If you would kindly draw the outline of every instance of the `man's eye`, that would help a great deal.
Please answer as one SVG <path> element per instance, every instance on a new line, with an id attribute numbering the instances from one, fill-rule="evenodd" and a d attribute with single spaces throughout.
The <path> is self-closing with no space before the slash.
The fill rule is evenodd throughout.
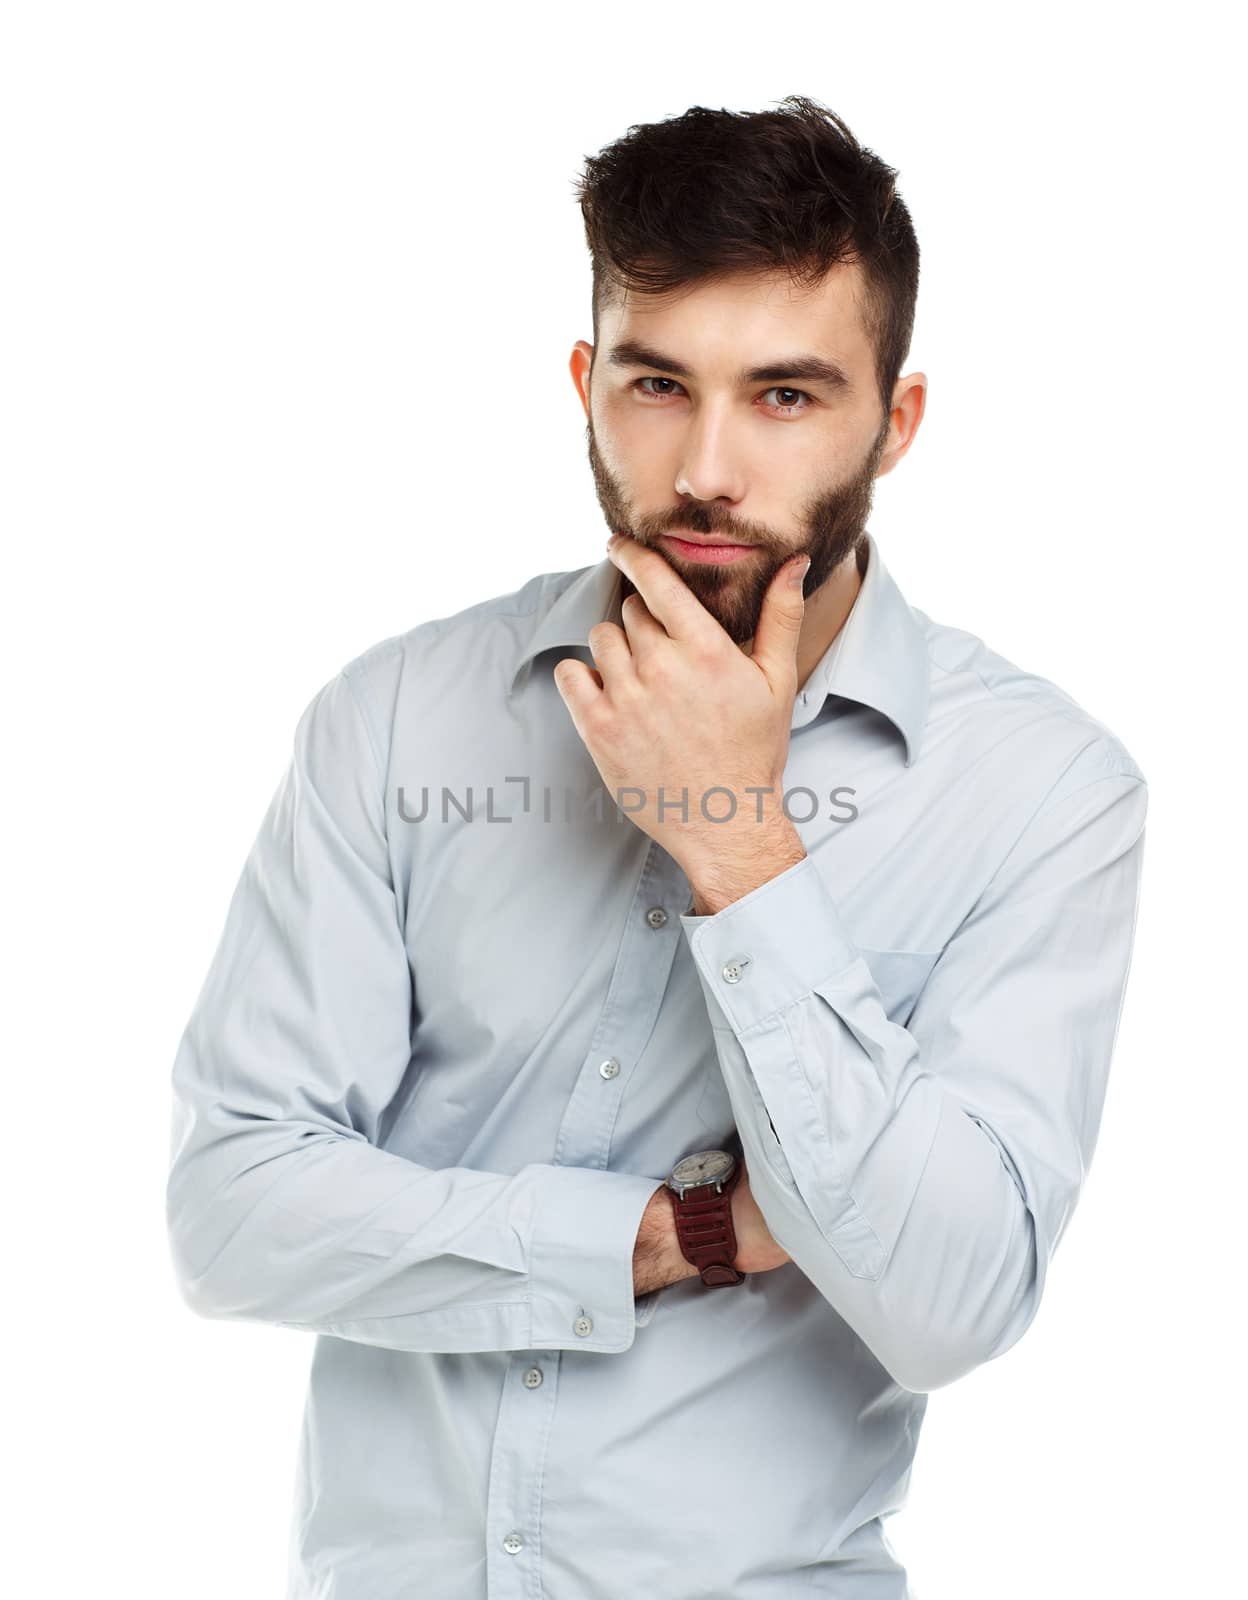
<path id="1" fill-rule="evenodd" d="M 674 385 L 679 388 L 681 386 L 673 379 L 654 376 L 647 376 L 636 380 L 633 387 L 641 390 L 642 393 L 653 398 L 662 398 L 665 391 L 660 392 L 656 397 L 655 391 L 641 389 L 642 385 L 649 383 Z"/>
<path id="2" fill-rule="evenodd" d="M 814 403 L 806 393 L 792 388 L 778 386 L 763 392 L 765 393 L 800 397 L 810 403 L 806 405 L 799 406 L 790 402 L 781 402 L 776 405 L 775 409 L 788 412 L 809 409 L 809 405 Z"/>

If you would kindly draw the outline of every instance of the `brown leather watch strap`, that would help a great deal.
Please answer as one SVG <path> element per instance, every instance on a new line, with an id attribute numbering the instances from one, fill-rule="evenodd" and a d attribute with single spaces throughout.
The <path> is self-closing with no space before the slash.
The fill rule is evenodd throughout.
<path id="1" fill-rule="evenodd" d="M 732 1192 L 741 1174 L 741 1165 L 737 1162 L 731 1175 L 720 1190 L 712 1183 L 688 1189 L 682 1199 L 669 1187 L 678 1241 L 684 1257 L 698 1268 L 705 1287 L 731 1286 L 743 1282 L 746 1276 L 733 1266 L 737 1247 L 731 1207 Z"/>

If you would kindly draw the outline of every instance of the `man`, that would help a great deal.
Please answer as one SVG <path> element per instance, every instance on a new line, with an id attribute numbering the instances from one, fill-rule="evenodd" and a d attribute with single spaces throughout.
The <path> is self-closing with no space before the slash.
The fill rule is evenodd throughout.
<path id="1" fill-rule="evenodd" d="M 889 169 L 818 103 L 794 96 L 769 113 L 706 111 L 639 128 L 589 162 L 580 193 L 594 269 L 594 339 L 571 354 L 599 502 L 616 539 L 604 557 L 374 644 L 321 688 L 298 720 L 292 760 L 250 853 L 177 1059 L 168 1220 L 179 1287 L 196 1312 L 316 1332 L 292 1525 L 290 1597 L 359 1600 L 827 1595 L 908 1595 L 883 1523 L 902 1505 L 928 1394 L 1010 1349 L 1030 1324 L 1092 1158 L 1128 971 L 1143 852 L 1146 780 L 1120 741 L 1057 687 L 906 604 L 865 526 L 874 481 L 903 458 L 923 418 L 924 376 L 904 373 L 919 269 L 913 230 Z"/>

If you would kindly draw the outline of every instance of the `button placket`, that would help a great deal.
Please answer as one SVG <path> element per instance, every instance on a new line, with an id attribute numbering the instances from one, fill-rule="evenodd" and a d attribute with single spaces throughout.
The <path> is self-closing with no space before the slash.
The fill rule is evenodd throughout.
<path id="1" fill-rule="evenodd" d="M 653 1030 L 680 942 L 671 936 L 673 920 L 665 902 L 677 902 L 689 887 L 680 867 L 652 840 L 638 874 L 604 1003 L 587 1056 L 560 1125 L 556 1145 L 556 1160 L 561 1164 L 608 1168 L 610 1164 L 610 1145 L 626 1076 L 623 1063 L 632 1071 Z M 666 929 L 663 939 L 651 939 L 650 933 Z"/>
<path id="2" fill-rule="evenodd" d="M 608 1168 L 613 1133 L 626 1080 L 625 1062 L 631 1072 L 644 1051 L 654 1027 L 680 941 L 673 937 L 671 906 L 689 894 L 688 881 L 676 863 L 651 841 L 635 880 L 601 1012 L 560 1126 L 553 1158 L 556 1164 Z M 555 1353 L 546 1372 L 534 1362 L 535 1351 L 514 1354 L 511 1374 L 520 1380 L 505 1387 L 497 1422 L 489 1481 L 491 1582 L 504 1588 L 527 1576 L 522 1568 L 506 1568 L 498 1556 L 526 1554 L 525 1567 L 541 1565 L 540 1498 L 534 1502 L 529 1485 L 541 1481 L 543 1454 L 550 1435 L 549 1413 L 558 1399 L 560 1359 L 580 1357 L 576 1344 Z M 607 1328 L 600 1307 L 573 1302 L 564 1311 L 575 1341 L 590 1341 L 597 1328 Z M 662 939 L 650 935 L 666 929 Z M 536 1520 L 527 1522 L 529 1508 Z"/>

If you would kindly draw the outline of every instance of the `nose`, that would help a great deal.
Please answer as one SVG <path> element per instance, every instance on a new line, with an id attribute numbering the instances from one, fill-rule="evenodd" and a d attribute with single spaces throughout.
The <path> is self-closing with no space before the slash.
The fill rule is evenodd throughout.
<path id="1" fill-rule="evenodd" d="M 728 424 L 711 408 L 704 408 L 692 420 L 684 440 L 680 463 L 674 486 L 677 493 L 707 504 L 718 501 L 739 502 L 744 496 L 744 484 L 738 453 L 733 449 Z"/>

